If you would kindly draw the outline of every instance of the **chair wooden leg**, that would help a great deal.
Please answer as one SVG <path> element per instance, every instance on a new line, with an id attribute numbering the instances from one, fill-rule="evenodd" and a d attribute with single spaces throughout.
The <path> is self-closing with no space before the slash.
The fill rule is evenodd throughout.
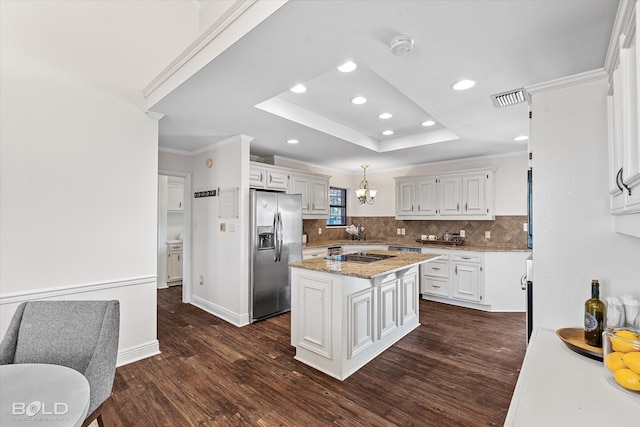
<path id="1" fill-rule="evenodd" d="M 83 423 L 81 427 L 88 427 L 95 419 L 100 427 L 105 427 L 102 418 L 102 411 L 104 407 L 109 403 L 110 397 L 109 397 L 88 416 Z"/>

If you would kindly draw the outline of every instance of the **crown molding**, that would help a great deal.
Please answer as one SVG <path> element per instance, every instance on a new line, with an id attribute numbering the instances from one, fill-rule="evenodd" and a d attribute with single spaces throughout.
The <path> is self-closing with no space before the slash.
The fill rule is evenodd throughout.
<path id="1" fill-rule="evenodd" d="M 608 76 L 604 68 L 593 70 L 573 75 L 526 87 L 527 92 L 531 95 L 565 88 L 595 81 L 608 78 Z"/>
<path id="2" fill-rule="evenodd" d="M 143 94 L 146 99 L 159 87 L 205 47 L 258 0 L 236 0 L 226 11 L 175 59 L 155 78 L 143 89 Z"/>
<path id="3" fill-rule="evenodd" d="M 605 61 L 604 68 L 609 76 L 611 76 L 618 63 L 619 57 L 619 52 L 621 47 L 626 48 L 629 42 L 636 30 L 635 25 L 635 19 L 637 0 L 621 0 L 619 5 L 610 39 L 609 45 Z"/>

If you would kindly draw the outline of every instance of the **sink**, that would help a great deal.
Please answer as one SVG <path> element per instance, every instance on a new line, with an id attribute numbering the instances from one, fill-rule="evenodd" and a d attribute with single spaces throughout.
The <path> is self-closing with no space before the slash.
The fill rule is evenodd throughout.
<path id="1" fill-rule="evenodd" d="M 356 254 L 339 254 L 326 257 L 326 259 L 330 260 L 347 262 L 362 263 L 369 263 L 374 262 L 393 257 L 396 255 L 382 255 L 374 254 L 376 255 Z"/>

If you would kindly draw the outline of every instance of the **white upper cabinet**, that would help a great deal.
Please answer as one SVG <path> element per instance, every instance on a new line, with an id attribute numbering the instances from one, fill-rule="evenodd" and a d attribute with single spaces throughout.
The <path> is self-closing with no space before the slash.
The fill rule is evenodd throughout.
<path id="1" fill-rule="evenodd" d="M 421 216 L 433 216 L 437 215 L 438 202 L 437 201 L 437 182 L 436 178 L 425 178 L 416 180 L 416 192 L 418 205 L 417 206 L 417 214 Z"/>
<path id="2" fill-rule="evenodd" d="M 303 219 L 320 219 L 327 218 L 330 210 L 329 203 L 329 177 L 321 175 L 311 175 L 291 172 L 290 174 L 288 194 L 301 194 L 302 198 L 302 209 Z"/>
<path id="3" fill-rule="evenodd" d="M 284 170 L 267 167 L 259 166 L 252 164 L 251 163 L 249 175 L 249 183 L 251 188 L 257 188 L 283 191 L 287 191 L 289 183 L 288 180 L 288 172 Z"/>
<path id="4" fill-rule="evenodd" d="M 172 211 L 183 211 L 183 197 L 184 187 L 180 185 L 173 185 L 169 184 L 167 188 L 167 210 Z"/>
<path id="5" fill-rule="evenodd" d="M 494 170 L 482 170 L 480 171 L 463 171 L 453 174 L 434 176 L 412 177 L 402 177 L 396 178 L 396 219 L 457 219 L 461 217 L 468 219 L 490 220 L 495 219 L 494 208 Z"/>
<path id="6" fill-rule="evenodd" d="M 256 162 L 250 162 L 249 178 L 250 188 L 254 188 L 280 191 L 284 191 L 290 194 L 300 194 L 302 202 L 302 213 L 303 219 L 323 219 L 328 217 L 330 210 L 329 198 L 330 180 L 330 176 L 316 174 L 306 173 L 284 167 L 267 165 Z"/>
<path id="7" fill-rule="evenodd" d="M 438 210 L 440 215 L 448 217 L 462 215 L 461 203 L 462 205 L 462 176 L 458 175 L 453 176 L 449 176 L 438 178 L 439 202 Z"/>
<path id="8" fill-rule="evenodd" d="M 633 225 L 635 216 L 640 214 L 640 142 L 638 124 L 639 114 L 638 101 L 640 97 L 640 67 L 638 63 L 640 52 L 637 42 L 636 30 L 640 21 L 640 17 L 635 9 L 635 3 L 629 3 L 627 12 L 632 19 L 622 21 L 626 23 L 618 39 L 617 58 L 611 76 L 611 81 L 607 103 L 608 108 L 609 170 L 609 184 L 610 206 L 611 213 L 616 216 L 616 230 L 624 233 L 636 235 L 632 230 L 637 229 Z M 636 225 L 639 220 L 635 219 Z"/>

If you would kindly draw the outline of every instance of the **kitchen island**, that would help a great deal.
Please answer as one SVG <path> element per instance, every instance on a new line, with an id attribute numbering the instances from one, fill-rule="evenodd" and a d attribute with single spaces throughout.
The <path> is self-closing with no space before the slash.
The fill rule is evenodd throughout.
<path id="1" fill-rule="evenodd" d="M 419 292 L 419 265 L 438 258 L 438 254 L 427 254 L 387 251 L 370 251 L 366 255 L 381 255 L 390 257 L 367 263 L 328 259 L 312 259 L 291 263 L 291 343 L 296 349 L 295 359 L 340 380 L 345 379 L 420 325 L 418 304 Z"/>

